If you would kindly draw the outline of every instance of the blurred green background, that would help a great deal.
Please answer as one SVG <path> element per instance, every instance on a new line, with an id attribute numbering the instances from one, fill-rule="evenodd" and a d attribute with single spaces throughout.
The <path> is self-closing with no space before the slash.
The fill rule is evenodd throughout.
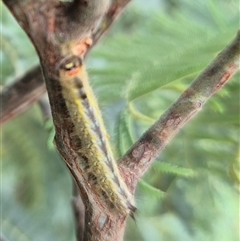
<path id="1" fill-rule="evenodd" d="M 178 0 L 146 1 L 135 0 L 129 6 L 102 41 L 91 53 L 87 61 L 91 82 L 102 110 L 104 119 L 111 137 L 111 143 L 118 159 L 180 94 L 189 84 L 234 37 L 239 26 L 239 0 Z M 136 222 L 129 220 L 124 241 L 213 241 L 239 241 L 240 144 L 240 132 L 240 82 L 238 73 L 224 88 L 208 101 L 201 112 L 188 124 L 180 132 L 164 151 L 139 184 L 136 196 L 137 209 Z M 3 126 L 1 132 L 1 229 L 4 240 L 19 241 L 64 240 L 75 240 L 73 216 L 71 206 L 71 198 L 72 186 L 70 174 L 51 143 L 53 134 L 45 125 L 38 103 L 25 113 Z M 22 75 L 34 65 L 38 63 L 38 58 L 31 43 L 1 2 L 2 29 L 1 38 L 1 86 L 5 85 Z"/>

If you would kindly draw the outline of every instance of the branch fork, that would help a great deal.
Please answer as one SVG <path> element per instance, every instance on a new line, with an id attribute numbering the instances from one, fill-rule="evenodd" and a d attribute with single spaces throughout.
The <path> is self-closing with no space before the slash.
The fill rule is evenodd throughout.
<path id="1" fill-rule="evenodd" d="M 63 51 L 61 46 L 52 41 L 52 32 L 54 36 L 56 28 L 68 29 L 69 23 L 66 18 L 57 18 L 61 22 L 61 26 L 55 26 L 55 14 L 65 3 L 52 0 L 46 1 L 37 1 L 27 0 L 23 1 L 3 0 L 32 41 L 39 55 L 51 106 L 53 119 L 56 130 L 56 136 L 55 141 L 58 149 L 74 178 L 82 197 L 85 207 L 85 225 L 83 241 L 94 241 L 98 240 L 107 241 L 122 241 L 126 224 L 127 217 L 107 209 L 101 206 L 97 196 L 91 193 L 91 188 L 84 179 L 84 173 L 78 170 L 81 175 L 76 172 L 78 168 L 76 164 L 76 158 L 72 150 L 70 140 L 71 128 L 71 124 L 65 117 L 64 106 L 61 106 L 61 99 L 60 86 L 56 78 L 57 72 L 57 67 L 63 58 Z M 193 82 L 189 87 L 179 98 L 142 136 L 127 152 L 118 162 L 118 166 L 122 176 L 128 188 L 133 194 L 139 180 L 168 143 L 189 120 L 200 111 L 203 105 L 215 92 L 220 90 L 239 69 L 240 49 L 240 31 L 238 31 L 237 36 Z M 125 0 L 114 3 L 109 13 L 114 20 L 121 10 L 129 1 Z M 79 52 L 78 46 L 74 45 L 78 49 L 77 54 L 80 58 L 92 43 L 87 39 L 82 45 Z M 94 41 L 97 41 L 101 35 L 98 31 L 95 35 Z M 73 28 L 72 33 L 77 30 Z M 46 30 L 51 32 L 50 36 Z"/>

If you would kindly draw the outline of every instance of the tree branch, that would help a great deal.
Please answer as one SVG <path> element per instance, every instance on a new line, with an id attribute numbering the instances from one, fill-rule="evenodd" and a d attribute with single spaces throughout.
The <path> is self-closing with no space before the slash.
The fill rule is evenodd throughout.
<path id="1" fill-rule="evenodd" d="M 4 88 L 0 95 L 1 103 L 0 115 L 1 119 L 0 120 L 1 124 L 3 124 L 25 111 L 34 103 L 39 100 L 46 91 L 45 85 L 43 81 L 42 76 L 41 70 L 39 65 L 28 72 L 22 77 L 18 79 L 10 85 Z"/>
<path id="2" fill-rule="evenodd" d="M 73 199 L 72 204 L 74 212 L 76 229 L 76 235 L 77 241 L 82 241 L 84 237 L 84 228 L 85 212 L 85 208 L 81 197 L 79 193 L 79 191 L 75 183 L 73 183 Z"/>
<path id="3" fill-rule="evenodd" d="M 240 68 L 240 30 L 238 30 L 236 37 L 193 82 L 182 94 L 176 102 L 172 104 L 169 108 L 155 123 L 150 129 L 145 132 L 142 136 L 127 152 L 119 161 L 119 167 L 125 175 L 127 184 L 131 187 L 131 191 L 135 190 L 138 180 L 142 177 L 145 172 L 151 165 L 153 161 L 157 158 L 168 143 L 190 119 L 198 113 L 202 108 L 204 104 L 213 94 L 221 89 Z"/>
<path id="4" fill-rule="evenodd" d="M 78 95 L 82 93 L 85 89 L 81 87 L 83 83 L 81 78 L 86 78 L 85 75 L 76 76 L 76 71 L 83 71 L 84 68 L 78 58 L 76 63 L 72 57 L 70 62 L 65 62 L 71 55 L 76 61 L 76 56 L 81 57 L 84 52 L 74 52 L 79 47 L 88 44 L 85 40 L 91 35 L 91 31 L 95 28 L 97 16 L 100 18 L 103 13 L 102 4 L 92 0 L 87 0 L 87 5 L 82 1 L 82 6 L 80 14 L 85 17 L 71 21 L 68 10 L 71 3 L 56 1 L 45 1 L 43 5 L 41 1 L 25 1 L 15 2 L 4 0 L 5 4 L 13 11 L 17 21 L 22 21 L 23 15 L 27 23 L 22 25 L 37 50 L 41 64 L 51 107 L 54 125 L 56 130 L 55 141 L 57 148 L 64 160 L 76 182 L 85 207 L 84 240 L 89 241 L 101 240 L 108 241 L 113 240 L 118 241 L 122 241 L 123 239 L 127 216 L 129 210 L 123 206 L 122 212 L 118 212 L 114 202 L 117 198 L 116 190 L 109 189 L 114 193 L 110 194 L 106 192 L 108 185 L 112 185 L 111 180 L 118 189 L 125 194 L 129 190 L 123 188 L 122 182 L 113 166 L 113 162 L 110 162 L 108 150 L 103 141 L 107 138 L 96 125 L 98 135 L 101 139 L 101 147 L 106 156 L 115 179 L 111 179 L 105 176 L 101 179 L 97 179 L 104 185 L 106 181 L 106 189 L 101 189 L 97 190 L 97 184 L 93 182 L 95 173 L 86 173 L 86 169 L 97 168 L 93 165 L 88 167 L 83 166 L 90 162 L 90 155 L 84 153 L 85 149 L 81 149 L 81 140 L 76 138 L 75 127 L 77 123 L 74 118 L 70 116 L 70 110 L 75 114 L 75 110 L 69 109 L 67 105 L 72 102 L 74 97 L 70 95 L 65 95 L 64 89 L 68 79 L 68 73 L 74 84 L 78 79 L 78 86 L 73 88 L 82 88 Z M 77 96 L 82 102 L 85 106 L 87 95 Z M 21 14 L 15 14 L 15 9 L 20 7 Z M 91 148 L 93 139 L 85 148 Z M 76 22 L 79 21 L 79 27 Z M 105 4 L 104 0 L 100 0 Z M 64 75 L 60 75 L 63 71 Z M 89 111 L 91 108 L 85 109 Z M 84 165 L 80 163 L 84 161 Z"/>
<path id="5" fill-rule="evenodd" d="M 30 108 L 35 102 L 39 100 L 46 90 L 44 81 L 42 77 L 41 69 L 40 64 L 30 70 L 21 78 L 19 78 L 13 82 L 10 86 L 6 86 L 3 91 L 0 95 L 0 99 L 4 100 L 1 107 L 0 112 L 0 124 L 4 124 L 16 117 Z M 117 0 L 112 3 L 110 8 L 98 30 L 94 33 L 93 38 L 93 43 L 89 50 L 93 48 L 107 32 L 116 20 L 127 5 L 131 0 Z M 13 0 L 11 1 L 5 1 L 5 3 L 17 19 L 22 19 L 19 23 L 24 29 L 27 25 L 27 20 L 26 16 L 22 13 L 21 9 L 21 5 L 16 1 L 15 2 L 15 6 L 12 6 L 11 2 L 14 2 Z M 87 54 L 90 52 L 88 50 Z"/>

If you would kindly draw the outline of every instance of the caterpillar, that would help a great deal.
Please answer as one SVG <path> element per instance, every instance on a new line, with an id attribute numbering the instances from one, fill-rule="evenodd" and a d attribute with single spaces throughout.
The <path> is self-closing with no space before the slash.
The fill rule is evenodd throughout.
<path id="1" fill-rule="evenodd" d="M 74 55 L 67 57 L 58 65 L 58 71 L 62 94 L 66 106 L 73 125 L 73 130 L 70 135 L 70 139 L 71 147 L 76 154 L 78 163 L 93 191 L 101 197 L 103 202 L 110 207 L 125 215 L 128 214 L 133 217 L 135 209 L 133 196 L 129 191 L 122 179 L 119 172 L 111 150 L 107 134 L 97 102 L 88 81 L 88 76 L 85 68 L 80 58 Z"/>

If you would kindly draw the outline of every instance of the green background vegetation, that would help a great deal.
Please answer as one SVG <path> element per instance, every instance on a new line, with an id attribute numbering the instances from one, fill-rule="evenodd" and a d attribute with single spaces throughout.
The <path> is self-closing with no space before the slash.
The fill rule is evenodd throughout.
<path id="1" fill-rule="evenodd" d="M 235 36 L 239 23 L 238 0 L 215 0 L 145 1 L 135 0 L 129 6 L 122 16 L 103 40 L 92 52 L 87 61 L 91 82 L 98 98 L 117 158 L 121 156 L 139 137 L 171 104 L 189 84 Z M 129 220 L 125 241 L 204 241 L 213 240 L 224 241 L 228 240 L 235 241 L 239 240 L 239 198 L 240 166 L 239 159 L 240 153 L 239 138 L 240 88 L 239 73 L 223 89 L 207 102 L 200 114 L 187 124 L 167 147 L 140 183 L 136 195 L 137 211 L 136 222 Z M 72 186 L 70 174 L 51 143 L 52 135 L 43 120 L 39 106 L 36 104 L 25 113 L 3 126 L 2 132 L 1 185 L 1 224 L 3 238 L 10 241 L 75 240 L 73 217 L 71 207 L 71 198 Z M 15 78 L 20 76 L 37 63 L 38 59 L 33 47 L 23 32 L 4 6 L 0 3 L 2 18 L 1 60 L 2 85 L 8 84 Z"/>

